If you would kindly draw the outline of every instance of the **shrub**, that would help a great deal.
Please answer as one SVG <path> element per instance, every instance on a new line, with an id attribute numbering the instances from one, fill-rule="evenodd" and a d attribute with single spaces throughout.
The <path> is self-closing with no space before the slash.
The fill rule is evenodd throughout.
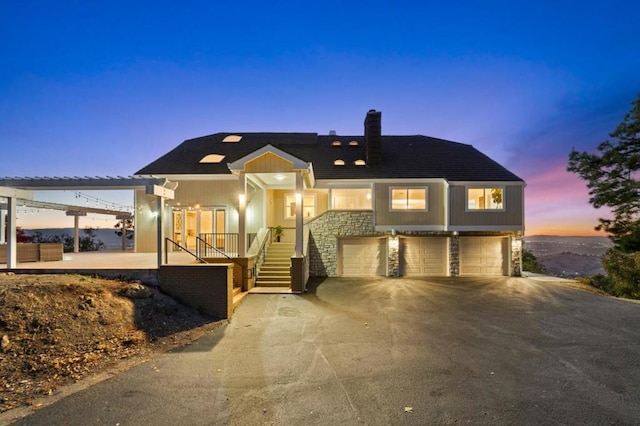
<path id="1" fill-rule="evenodd" d="M 630 253 L 627 254 L 615 249 L 611 249 L 605 255 L 602 260 L 603 266 L 608 275 L 607 278 L 603 283 L 609 289 L 602 289 L 615 296 L 640 299 L 640 252 Z"/>
<path id="2" fill-rule="evenodd" d="M 546 273 L 546 270 L 542 264 L 540 264 L 534 254 L 526 250 L 523 250 L 522 255 L 522 270 L 534 273 L 539 273 L 543 274 Z"/>

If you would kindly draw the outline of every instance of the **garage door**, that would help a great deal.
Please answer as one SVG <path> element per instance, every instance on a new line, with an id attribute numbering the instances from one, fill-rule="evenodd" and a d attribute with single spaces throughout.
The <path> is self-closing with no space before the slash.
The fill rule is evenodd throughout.
<path id="1" fill-rule="evenodd" d="M 342 276 L 367 276 L 386 275 L 386 246 L 385 239 L 377 238 L 347 238 L 339 240 L 339 269 L 338 274 Z"/>
<path id="2" fill-rule="evenodd" d="M 507 270 L 508 250 L 507 252 L 508 238 L 486 237 L 460 237 L 460 275 L 508 275 Z"/>
<path id="3" fill-rule="evenodd" d="M 443 276 L 447 275 L 448 255 L 448 249 L 447 238 L 435 237 L 429 238 L 401 238 L 401 244 L 400 273 L 404 276 Z"/>

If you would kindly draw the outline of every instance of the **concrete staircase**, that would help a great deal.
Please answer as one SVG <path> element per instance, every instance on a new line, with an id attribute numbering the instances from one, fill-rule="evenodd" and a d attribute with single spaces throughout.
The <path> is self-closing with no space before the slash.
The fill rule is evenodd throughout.
<path id="1" fill-rule="evenodd" d="M 293 256 L 295 248 L 293 243 L 274 242 L 267 249 L 264 262 L 260 268 L 257 275 L 255 285 L 257 287 L 291 287 L 290 266 L 291 262 L 290 258 Z"/>

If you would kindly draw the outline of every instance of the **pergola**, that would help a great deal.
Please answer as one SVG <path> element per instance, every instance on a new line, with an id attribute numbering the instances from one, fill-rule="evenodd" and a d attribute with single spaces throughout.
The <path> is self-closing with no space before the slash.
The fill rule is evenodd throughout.
<path id="1" fill-rule="evenodd" d="M 163 222 L 164 218 L 163 209 L 165 199 L 173 199 L 175 186 L 166 179 L 152 176 L 145 176 L 119 177 L 10 177 L 0 179 L 0 197 L 6 198 L 6 203 L 0 206 L 0 210 L 6 210 L 7 220 L 7 233 L 6 237 L 7 251 L 7 269 L 16 268 L 17 260 L 17 240 L 16 225 L 17 207 L 20 202 L 23 206 L 65 211 L 67 215 L 74 217 L 74 234 L 76 251 L 78 244 L 78 231 L 79 217 L 91 213 L 112 215 L 119 219 L 127 219 L 133 217 L 132 213 L 111 209 L 103 209 L 95 207 L 70 205 L 46 202 L 34 200 L 33 191 L 42 190 L 135 190 L 144 189 L 146 194 L 156 196 L 157 210 L 157 242 L 158 266 L 162 265 L 164 240 L 163 229 Z"/>

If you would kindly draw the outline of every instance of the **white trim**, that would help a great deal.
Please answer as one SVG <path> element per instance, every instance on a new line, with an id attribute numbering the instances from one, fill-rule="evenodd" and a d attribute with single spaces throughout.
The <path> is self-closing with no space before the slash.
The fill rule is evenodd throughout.
<path id="1" fill-rule="evenodd" d="M 447 181 L 452 186 L 476 186 L 480 187 L 489 186 L 526 186 L 526 183 L 522 181 Z"/>
<path id="2" fill-rule="evenodd" d="M 439 231 L 443 232 L 448 230 L 442 225 L 376 225 L 373 229 L 377 232 L 389 232 L 393 230 L 402 232 L 419 231 Z"/>
<path id="3" fill-rule="evenodd" d="M 246 163 L 256 159 L 263 155 L 270 153 L 282 158 L 287 161 L 291 162 L 293 165 L 293 170 L 308 170 L 312 164 L 303 161 L 269 144 L 267 144 L 261 148 L 231 163 L 228 163 L 228 167 L 230 171 L 240 172 L 245 170 Z"/>
<path id="4" fill-rule="evenodd" d="M 514 225 L 490 225 L 492 226 L 484 225 L 475 225 L 473 226 L 449 226 L 448 231 L 457 231 L 461 232 L 468 231 L 522 231 L 524 226 Z"/>
<path id="5" fill-rule="evenodd" d="M 316 180 L 316 188 L 329 188 L 333 187 L 338 188 L 344 187 L 353 188 L 362 188 L 367 186 L 359 186 L 362 185 L 370 185 L 378 183 L 388 183 L 400 185 L 405 185 L 409 183 L 419 183 L 423 184 L 436 183 L 446 183 L 448 180 L 441 178 L 408 178 L 404 179 L 400 178 L 395 179 L 391 178 L 387 178 L 383 179 L 328 179 Z"/>

